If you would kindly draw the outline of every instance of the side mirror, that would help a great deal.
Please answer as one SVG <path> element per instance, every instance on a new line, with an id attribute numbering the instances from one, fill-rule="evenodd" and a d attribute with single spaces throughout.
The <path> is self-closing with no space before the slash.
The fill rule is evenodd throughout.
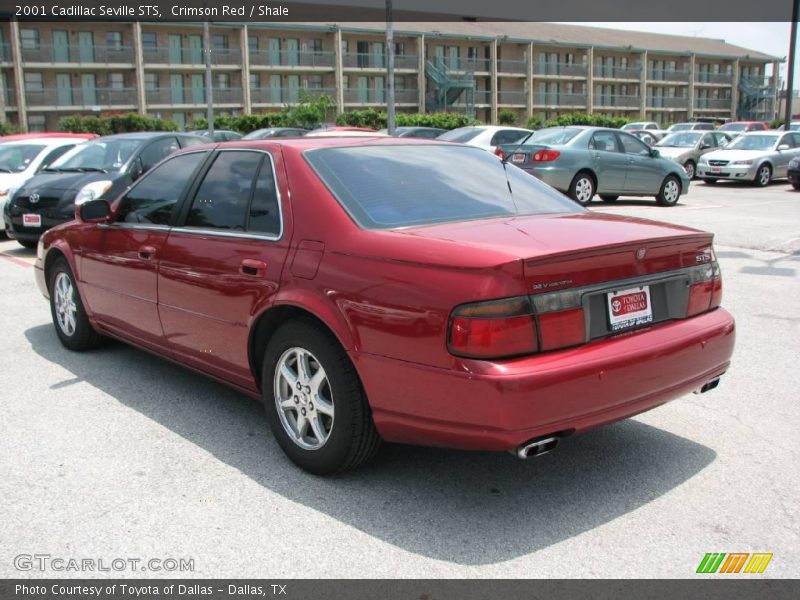
<path id="1" fill-rule="evenodd" d="M 83 222 L 104 222 L 108 220 L 111 214 L 111 209 L 110 205 L 106 200 L 98 199 L 81 204 L 77 208 L 78 218 Z"/>
<path id="2" fill-rule="evenodd" d="M 650 153 L 653 158 L 656 158 L 660 157 L 660 153 L 658 149 L 654 148 L 650 148 Z"/>
<path id="3" fill-rule="evenodd" d="M 133 181 L 137 180 L 144 172 L 144 168 L 141 159 L 137 158 L 131 165 L 129 171 L 129 175 Z"/>
<path id="4" fill-rule="evenodd" d="M 711 148 L 711 144 L 707 143 L 704 143 L 700 145 L 699 149 L 702 150 L 708 149 Z"/>
<path id="5" fill-rule="evenodd" d="M 791 145 L 783 143 L 785 144 L 780 144 L 777 148 L 778 151 L 789 150 Z"/>

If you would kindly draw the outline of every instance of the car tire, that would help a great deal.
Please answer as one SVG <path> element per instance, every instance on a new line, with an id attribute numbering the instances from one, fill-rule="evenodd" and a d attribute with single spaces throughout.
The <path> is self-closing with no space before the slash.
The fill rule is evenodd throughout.
<path id="1" fill-rule="evenodd" d="M 17 240 L 18 243 L 25 248 L 30 249 L 36 249 L 39 242 L 35 241 L 21 240 Z"/>
<path id="2" fill-rule="evenodd" d="M 696 174 L 696 165 L 694 161 L 688 160 L 683 166 L 688 178 L 690 181 L 694 179 Z"/>
<path id="3" fill-rule="evenodd" d="M 791 184 L 795 191 L 796 190 L 800 190 L 800 181 L 797 182 L 793 181 L 792 180 Z"/>
<path id="4" fill-rule="evenodd" d="M 284 453 L 300 468 L 317 475 L 333 475 L 357 468 L 372 458 L 380 446 L 381 440 L 374 425 L 367 398 L 353 364 L 335 337 L 323 326 L 311 320 L 295 320 L 282 325 L 271 338 L 266 349 L 262 371 L 262 395 L 270 428 Z"/>
<path id="5" fill-rule="evenodd" d="M 770 165 L 765 163 L 758 167 L 754 181 L 754 184 L 758 187 L 766 187 L 771 182 L 772 176 L 772 169 Z"/>
<path id="6" fill-rule="evenodd" d="M 588 205 L 591 201 L 596 191 L 596 184 L 592 175 L 586 171 L 582 171 L 575 175 L 568 189 L 568 195 L 575 201 L 584 206 Z"/>
<path id="7" fill-rule="evenodd" d="M 605 195 L 601 194 L 600 197 L 602 201 L 607 202 L 612 202 L 616 201 L 619 197 L 618 195 Z"/>
<path id="8" fill-rule="evenodd" d="M 668 175 L 664 180 L 656 198 L 657 204 L 664 206 L 674 206 L 680 198 L 681 186 L 680 180 L 674 175 Z"/>
<path id="9" fill-rule="evenodd" d="M 58 258 L 48 273 L 48 286 L 50 294 L 50 305 L 53 322 L 58 338 L 65 347 L 74 351 L 86 351 L 97 347 L 102 342 L 102 337 L 93 327 L 89 321 L 77 289 L 74 276 L 65 258 Z"/>
<path id="10" fill-rule="evenodd" d="M 716 184 L 718 180 L 716 179 L 706 178 L 708 179 L 704 179 L 704 181 L 706 184 L 710 184 L 712 185 Z"/>

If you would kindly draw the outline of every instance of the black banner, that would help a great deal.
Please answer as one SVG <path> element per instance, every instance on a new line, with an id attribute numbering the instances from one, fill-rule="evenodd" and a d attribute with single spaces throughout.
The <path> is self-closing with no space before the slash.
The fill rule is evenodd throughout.
<path id="1" fill-rule="evenodd" d="M 611 22 L 615 21 L 756 22 L 791 21 L 792 0 L 703 0 L 670 0 L 666 3 L 637 0 L 558 0 L 492 0 L 393 0 L 393 20 L 399 22 L 428 21 L 502 21 L 507 20 L 530 21 Z M 0 0 L 0 17 L 24 20 L 39 20 L 166 21 L 197 21 L 204 20 L 236 22 L 352 22 L 385 21 L 385 0 L 242 0 L 66 0 L 62 2 L 29 0 Z"/>

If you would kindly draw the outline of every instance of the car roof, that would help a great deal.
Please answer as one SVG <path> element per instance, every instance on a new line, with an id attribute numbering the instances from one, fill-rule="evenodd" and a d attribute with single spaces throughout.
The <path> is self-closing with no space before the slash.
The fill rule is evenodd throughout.
<path id="1" fill-rule="evenodd" d="M 97 138 L 98 140 L 115 139 L 149 140 L 161 137 L 178 136 L 201 137 L 183 132 L 176 132 L 162 131 L 160 132 L 132 132 L 108 135 L 101 138 Z"/>
<path id="2" fill-rule="evenodd" d="M 35 144 L 39 144 L 47 146 L 55 146 L 80 143 L 84 139 L 78 138 L 35 137 L 33 138 L 13 140 L 5 142 L 0 141 L 0 146 L 17 146 Z"/>
<path id="3" fill-rule="evenodd" d="M 311 137 L 256 139 L 246 140 L 242 139 L 215 143 L 208 143 L 201 146 L 193 146 L 186 151 L 194 151 L 205 148 L 234 149 L 238 148 L 247 149 L 258 149 L 273 148 L 277 146 L 302 152 L 310 149 L 361 146 L 371 146 L 394 145 L 402 146 L 419 145 L 459 146 L 473 148 L 467 145 L 420 138 L 400 138 L 383 135 L 373 136 L 327 136 Z"/>
<path id="4" fill-rule="evenodd" d="M 4 143 L 9 141 L 26 140 L 36 138 L 62 138 L 85 139 L 85 140 L 97 138 L 98 134 L 86 133 L 47 132 L 33 132 L 35 133 L 13 134 L 5 136 L 0 136 L 0 143 Z"/>

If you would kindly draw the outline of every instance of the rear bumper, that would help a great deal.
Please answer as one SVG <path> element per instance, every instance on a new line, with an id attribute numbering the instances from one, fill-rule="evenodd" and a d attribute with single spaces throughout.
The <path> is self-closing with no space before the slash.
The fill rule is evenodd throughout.
<path id="1" fill-rule="evenodd" d="M 364 384 L 379 432 L 388 441 L 481 450 L 509 450 L 533 438 L 549 434 L 580 432 L 635 415 L 695 390 L 724 373 L 728 367 L 734 344 L 734 322 L 727 310 L 718 309 L 701 316 L 659 325 L 650 329 L 591 343 L 579 348 L 500 362 L 464 361 L 452 369 L 440 369 L 367 354 L 354 354 L 353 359 Z"/>

